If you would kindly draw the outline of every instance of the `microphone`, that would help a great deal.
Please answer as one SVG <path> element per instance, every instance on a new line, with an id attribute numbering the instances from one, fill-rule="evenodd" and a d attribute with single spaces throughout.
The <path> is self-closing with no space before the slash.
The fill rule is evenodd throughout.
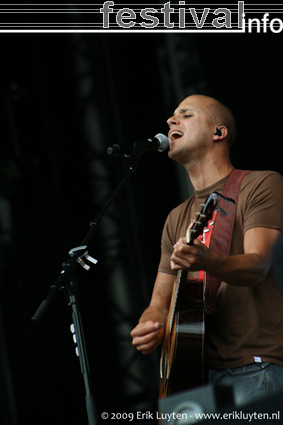
<path id="1" fill-rule="evenodd" d="M 140 141 L 136 142 L 131 146 L 122 146 L 115 144 L 111 147 L 106 148 L 109 155 L 113 155 L 117 156 L 124 155 L 125 157 L 129 157 L 133 155 L 137 156 L 147 151 L 152 151 L 156 150 L 162 152 L 168 148 L 169 144 L 168 137 L 161 133 L 157 133 L 153 139 L 148 139 L 145 141 Z"/>

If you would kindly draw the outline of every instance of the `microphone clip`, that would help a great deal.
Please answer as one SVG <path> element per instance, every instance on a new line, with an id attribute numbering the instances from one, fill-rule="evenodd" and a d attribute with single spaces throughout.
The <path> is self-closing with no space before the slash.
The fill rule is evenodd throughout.
<path id="1" fill-rule="evenodd" d="M 93 264 L 97 264 L 98 261 L 89 255 L 87 249 L 86 251 L 87 246 L 85 245 L 81 246 L 80 246 L 73 248 L 69 251 L 69 255 L 72 257 L 77 257 L 76 260 L 80 266 L 84 269 L 88 271 L 90 268 L 90 266 L 84 262 L 86 261 L 82 260 L 85 259 L 92 263 Z"/>

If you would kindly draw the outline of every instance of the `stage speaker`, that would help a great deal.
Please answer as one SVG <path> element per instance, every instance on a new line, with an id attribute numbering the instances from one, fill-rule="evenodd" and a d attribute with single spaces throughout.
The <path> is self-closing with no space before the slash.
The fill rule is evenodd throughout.
<path id="1" fill-rule="evenodd" d="M 210 384 L 208 385 L 191 390 L 171 395 L 164 399 L 159 399 L 159 418 L 161 421 L 162 425 L 183 425 L 192 424 L 197 422 L 201 422 L 201 415 L 205 413 L 213 413 L 218 411 L 226 406 L 234 406 L 233 386 L 215 386 Z"/>

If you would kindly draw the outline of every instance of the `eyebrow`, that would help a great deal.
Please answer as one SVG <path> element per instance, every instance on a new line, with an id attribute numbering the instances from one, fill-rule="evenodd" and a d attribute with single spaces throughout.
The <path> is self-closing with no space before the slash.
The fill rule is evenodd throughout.
<path id="1" fill-rule="evenodd" d="M 189 111 L 193 112 L 195 111 L 191 108 L 179 108 L 181 109 L 177 109 L 174 113 L 173 115 L 174 115 L 178 112 L 180 113 L 184 113 Z"/>

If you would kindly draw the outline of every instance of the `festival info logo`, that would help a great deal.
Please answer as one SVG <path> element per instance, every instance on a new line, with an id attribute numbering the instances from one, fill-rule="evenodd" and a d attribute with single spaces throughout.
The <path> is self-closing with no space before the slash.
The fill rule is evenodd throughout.
<path id="1" fill-rule="evenodd" d="M 4 4 L 0 5 L 1 20 L 0 25 L 0 32 L 173 32 L 192 33 L 201 32 L 264 33 L 271 32 L 276 34 L 283 32 L 283 8 L 273 3 L 268 5 L 258 4 L 244 4 L 244 0 L 233 4 L 228 3 L 227 7 L 220 5 L 193 4 L 183 0 L 177 2 L 169 1 L 164 3 L 146 4 L 118 4 L 111 0 L 98 4 L 85 3 L 81 4 Z"/>

